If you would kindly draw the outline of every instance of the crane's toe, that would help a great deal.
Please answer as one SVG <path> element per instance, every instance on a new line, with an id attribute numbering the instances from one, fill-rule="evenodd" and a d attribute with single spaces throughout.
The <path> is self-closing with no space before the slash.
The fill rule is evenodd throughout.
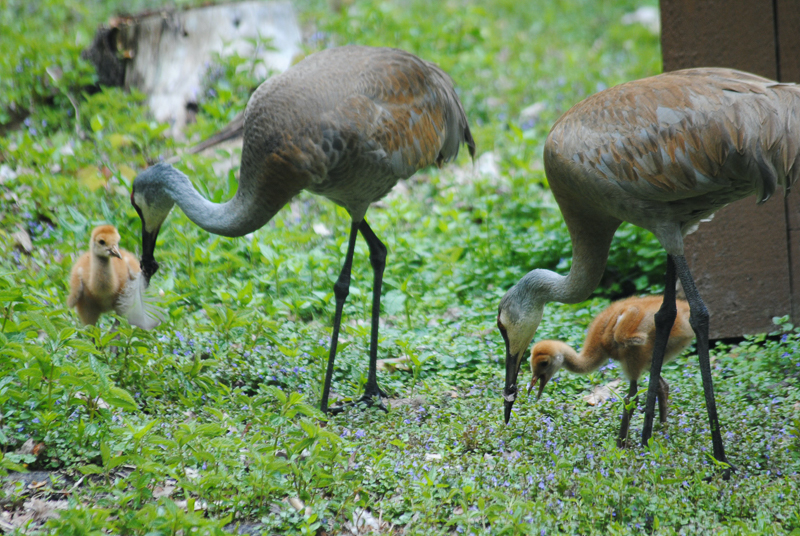
<path id="1" fill-rule="evenodd" d="M 338 405 L 329 407 L 326 413 L 333 415 L 337 415 L 341 413 L 348 407 L 355 407 L 363 404 L 367 407 L 375 407 L 384 411 L 389 412 L 383 401 L 389 399 L 388 395 L 376 385 L 373 389 L 367 388 L 362 396 L 356 400 L 342 403 Z"/>

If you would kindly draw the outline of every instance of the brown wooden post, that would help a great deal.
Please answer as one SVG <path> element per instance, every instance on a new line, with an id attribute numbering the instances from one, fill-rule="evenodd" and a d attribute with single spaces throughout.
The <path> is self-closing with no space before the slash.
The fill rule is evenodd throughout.
<path id="1" fill-rule="evenodd" d="M 737 202 L 717 212 L 711 222 L 701 224 L 698 230 L 686 238 L 686 257 L 711 315 L 710 337 L 716 339 L 774 330 L 773 317 L 791 314 L 795 321 L 800 321 L 800 196 L 797 192 L 784 199 L 782 192 L 776 192 L 775 196 L 763 205 L 757 207 L 754 196 Z M 747 71 L 780 81 L 800 82 L 800 3 L 796 0 L 661 0 L 663 62 L 665 71 L 704 66 L 729 67 Z"/>

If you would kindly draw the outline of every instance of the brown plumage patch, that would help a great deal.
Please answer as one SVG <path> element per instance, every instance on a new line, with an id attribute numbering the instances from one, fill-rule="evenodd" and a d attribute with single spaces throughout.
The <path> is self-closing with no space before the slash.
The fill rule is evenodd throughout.
<path id="1" fill-rule="evenodd" d="M 399 179 L 408 177 L 418 170 L 435 163 L 440 164 L 456 156 L 460 143 L 467 143 L 471 155 L 475 149 L 463 109 L 449 77 L 436 66 L 398 49 L 345 46 L 315 53 L 258 88 L 248 104 L 245 116 L 245 143 L 242 156 L 242 181 L 247 191 L 262 192 L 270 205 L 305 188 L 358 212 L 387 193 Z"/>
<path id="2" fill-rule="evenodd" d="M 559 155 L 594 170 L 600 177 L 626 184 L 629 192 L 639 192 L 646 198 L 652 191 L 671 192 L 678 198 L 704 194 L 726 184 L 741 174 L 742 165 L 761 170 L 776 169 L 787 173 L 800 158 L 796 137 L 787 133 L 799 131 L 800 88 L 792 85 L 781 85 L 757 76 L 728 69 L 695 69 L 668 73 L 620 85 L 592 96 L 577 104 L 557 121 L 547 139 Z M 795 173 L 782 179 L 785 186 L 797 179 Z M 730 157 L 734 152 L 742 157 L 734 162 Z M 763 176 L 762 181 L 769 181 L 771 173 Z M 705 177 L 703 184 L 698 183 L 698 177 Z"/>

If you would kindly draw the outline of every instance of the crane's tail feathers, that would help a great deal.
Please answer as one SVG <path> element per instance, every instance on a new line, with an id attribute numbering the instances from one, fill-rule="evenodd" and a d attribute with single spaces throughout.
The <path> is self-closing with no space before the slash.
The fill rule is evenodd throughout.
<path id="1" fill-rule="evenodd" d="M 165 320 L 165 312 L 151 302 L 153 297 L 145 294 L 148 284 L 142 272 L 138 272 L 134 278 L 128 281 L 120 296 L 117 306 L 117 312 L 123 316 L 125 316 L 130 324 L 146 330 L 151 330 Z"/>

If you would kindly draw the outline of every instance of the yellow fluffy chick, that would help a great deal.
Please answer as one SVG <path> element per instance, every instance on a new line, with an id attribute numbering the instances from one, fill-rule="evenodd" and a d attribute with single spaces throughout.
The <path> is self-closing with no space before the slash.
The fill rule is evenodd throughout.
<path id="1" fill-rule="evenodd" d="M 160 323 L 152 314 L 144 310 L 144 301 L 141 296 L 146 286 L 140 274 L 140 266 L 138 260 L 130 253 L 119 248 L 120 235 L 113 225 L 102 225 L 93 229 L 89 245 L 89 250 L 81 255 L 71 270 L 70 281 L 70 293 L 67 304 L 71 308 L 75 308 L 83 324 L 95 324 L 101 314 L 114 310 L 117 314 L 127 317 L 130 323 L 149 330 Z"/>

